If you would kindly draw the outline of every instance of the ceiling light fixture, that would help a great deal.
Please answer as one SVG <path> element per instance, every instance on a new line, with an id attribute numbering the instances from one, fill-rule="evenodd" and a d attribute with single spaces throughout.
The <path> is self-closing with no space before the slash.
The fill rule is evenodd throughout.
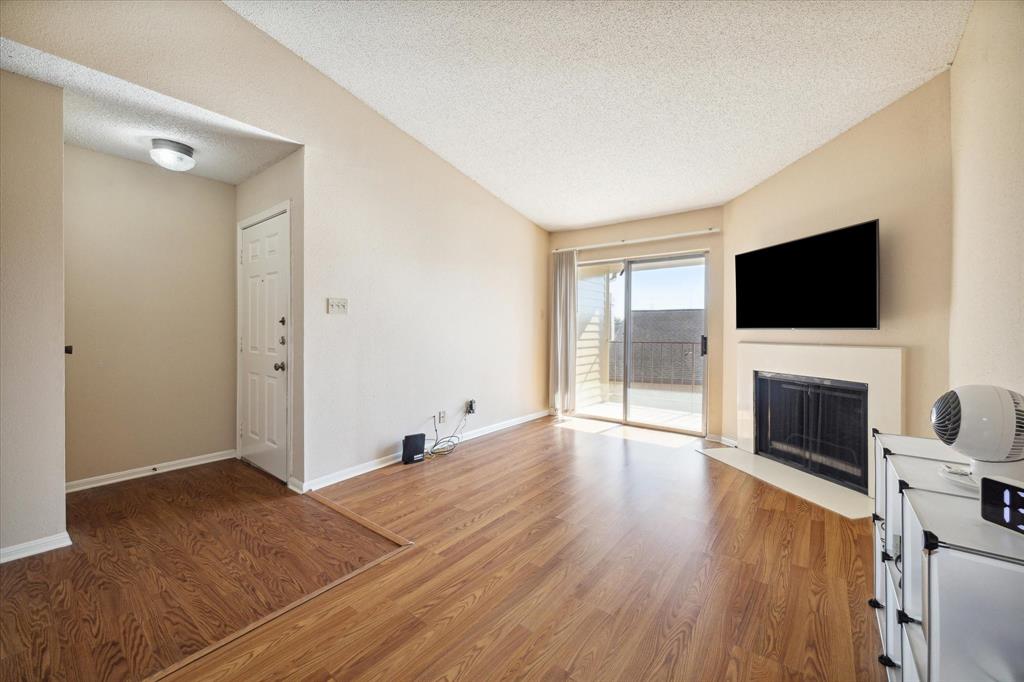
<path id="1" fill-rule="evenodd" d="M 188 145 L 167 139 L 153 139 L 150 155 L 154 162 L 166 169 L 173 171 L 189 171 L 197 164 L 193 157 L 194 149 Z"/>

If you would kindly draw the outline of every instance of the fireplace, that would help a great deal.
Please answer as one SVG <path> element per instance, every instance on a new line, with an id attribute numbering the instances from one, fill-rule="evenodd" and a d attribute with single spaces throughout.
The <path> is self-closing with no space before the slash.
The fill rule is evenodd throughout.
<path id="1" fill-rule="evenodd" d="M 868 386 L 864 383 L 759 371 L 754 376 L 754 417 L 756 453 L 863 493 L 868 493 Z"/>

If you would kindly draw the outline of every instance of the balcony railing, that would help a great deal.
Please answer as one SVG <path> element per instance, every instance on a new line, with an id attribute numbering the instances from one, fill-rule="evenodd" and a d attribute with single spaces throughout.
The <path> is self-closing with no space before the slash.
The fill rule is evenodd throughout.
<path id="1" fill-rule="evenodd" d="M 669 341 L 632 341 L 631 371 L 633 383 L 668 384 L 699 386 L 703 384 L 704 369 L 699 342 Z M 622 341 L 611 341 L 609 345 L 610 356 L 609 379 L 614 382 L 623 382 L 623 357 L 624 353 Z"/>

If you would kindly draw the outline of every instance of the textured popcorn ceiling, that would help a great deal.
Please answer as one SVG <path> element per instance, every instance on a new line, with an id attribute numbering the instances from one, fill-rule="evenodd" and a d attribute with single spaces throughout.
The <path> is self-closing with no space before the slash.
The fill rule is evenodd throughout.
<path id="1" fill-rule="evenodd" d="M 67 143 L 153 165 L 149 155 L 152 138 L 167 138 L 185 143 L 195 148 L 196 166 L 190 173 L 235 185 L 296 150 L 300 145 L 251 126 L 9 40 L 0 38 L 0 68 L 64 88 L 64 138 Z"/>
<path id="2" fill-rule="evenodd" d="M 226 4 L 530 219 L 549 229 L 575 228 L 720 204 L 731 199 L 942 72 L 952 60 L 970 8 L 970 2 L 564 2 L 264 2 L 225 0 Z"/>

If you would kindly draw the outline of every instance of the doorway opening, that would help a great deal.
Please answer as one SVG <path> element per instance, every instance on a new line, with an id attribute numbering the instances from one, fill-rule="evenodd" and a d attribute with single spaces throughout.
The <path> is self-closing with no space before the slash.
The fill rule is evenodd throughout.
<path id="1" fill-rule="evenodd" d="M 577 275 L 576 415 L 697 435 L 706 435 L 706 338 L 707 253 L 703 252 L 669 257 L 606 260 L 579 263 Z"/>
<path id="2" fill-rule="evenodd" d="M 304 150 L 300 143 L 81 65 L 5 41 L 5 70 L 61 87 L 63 135 L 63 225 L 65 384 L 65 490 L 71 492 L 239 456 L 237 406 L 237 315 L 238 221 L 290 199 L 298 259 L 283 271 L 282 297 L 289 298 L 288 276 L 300 281 Z M 303 479 L 301 452 L 289 474 L 288 463 L 265 468 L 281 480 Z M 274 435 L 286 443 L 302 442 L 283 425 Z M 301 319 L 291 328 L 301 349 Z M 288 243 L 279 246 L 288 260 Z M 301 299 L 290 306 L 301 311 Z M 301 394 L 301 382 L 290 395 Z"/>

